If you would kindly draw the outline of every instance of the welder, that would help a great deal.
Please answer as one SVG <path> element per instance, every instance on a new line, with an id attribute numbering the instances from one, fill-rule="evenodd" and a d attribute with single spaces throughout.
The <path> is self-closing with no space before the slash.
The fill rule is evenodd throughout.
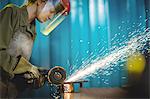
<path id="1" fill-rule="evenodd" d="M 51 20 L 48 22 L 52 22 L 52 21 L 58 20 L 54 18 L 58 18 L 57 15 L 61 16 L 65 16 L 68 11 L 69 13 L 69 5 L 68 0 L 28 0 L 27 4 L 21 7 L 18 7 L 14 5 L 8 5 L 5 7 L 0 11 L 0 98 L 15 98 L 19 93 L 22 88 L 20 88 L 21 84 L 19 85 L 12 82 L 15 77 L 16 79 L 16 75 L 23 75 L 22 78 L 24 78 L 26 82 L 26 83 L 31 84 L 34 82 L 34 79 L 38 79 L 41 75 L 39 71 L 42 71 L 36 66 L 32 65 L 29 61 L 31 55 L 33 42 L 36 36 L 35 29 L 35 19 L 42 23 L 47 22 L 45 21 Z"/>

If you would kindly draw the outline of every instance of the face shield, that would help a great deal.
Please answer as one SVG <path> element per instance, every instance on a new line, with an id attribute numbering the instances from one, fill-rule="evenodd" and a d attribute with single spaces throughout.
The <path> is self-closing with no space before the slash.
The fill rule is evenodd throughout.
<path id="1" fill-rule="evenodd" d="M 70 11 L 70 4 L 69 0 L 47 0 L 47 1 L 44 7 L 41 12 L 49 13 L 50 12 L 48 11 L 53 12 L 55 13 L 51 16 L 48 16 L 50 17 L 46 19 L 46 22 L 40 23 L 40 32 L 45 35 L 47 35 L 59 25 L 65 18 L 69 13 Z"/>

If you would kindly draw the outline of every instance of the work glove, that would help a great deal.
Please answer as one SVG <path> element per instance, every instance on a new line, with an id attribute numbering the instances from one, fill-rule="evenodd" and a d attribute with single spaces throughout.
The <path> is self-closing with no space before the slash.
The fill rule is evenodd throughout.
<path id="1" fill-rule="evenodd" d="M 16 84 L 17 87 L 22 90 L 27 88 L 29 88 L 27 87 L 36 89 L 42 87 L 45 83 L 46 79 L 45 74 L 47 74 L 48 68 L 47 66 L 47 68 L 45 67 L 46 68 L 37 67 L 28 62 L 25 58 L 21 57 L 18 63 L 13 72 L 14 76 L 11 80 L 14 84 Z"/>
<path id="2" fill-rule="evenodd" d="M 19 74 L 15 74 L 14 78 L 12 80 L 13 84 L 14 82 L 18 88 L 22 90 L 22 89 L 31 88 L 36 89 L 42 87 L 45 83 L 46 79 L 45 81 L 45 75 L 44 75 L 40 73 L 38 68 L 36 66 L 36 70 L 34 67 L 35 70 L 31 70 L 34 72 L 29 71 L 31 72 L 28 71 L 24 73 Z"/>
<path id="3" fill-rule="evenodd" d="M 14 76 L 17 76 L 17 78 L 19 74 L 19 77 L 24 78 L 27 84 L 28 83 L 33 83 L 34 81 L 34 79 L 38 79 L 40 75 L 39 69 L 35 66 L 28 62 L 25 58 L 21 57 L 18 63 L 13 72 Z"/>
<path id="4" fill-rule="evenodd" d="M 32 66 L 30 70 L 29 70 L 25 73 L 24 74 L 24 78 L 25 78 L 27 83 L 29 83 L 29 84 L 34 82 L 35 79 L 39 79 L 40 75 L 40 73 L 37 67 L 33 66 Z"/>

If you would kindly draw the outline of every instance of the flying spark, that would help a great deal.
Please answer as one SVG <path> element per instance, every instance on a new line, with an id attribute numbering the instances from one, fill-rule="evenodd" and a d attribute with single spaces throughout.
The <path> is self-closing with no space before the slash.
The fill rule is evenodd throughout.
<path id="1" fill-rule="evenodd" d="M 150 32 L 146 32 L 149 30 L 147 28 L 147 30 L 139 35 L 139 34 L 133 37 L 127 42 L 123 43 L 126 45 L 116 49 L 106 56 L 102 58 L 99 60 L 93 60 L 95 61 L 91 64 L 88 64 L 81 69 L 72 74 L 66 81 L 67 82 L 71 82 L 83 79 L 85 79 L 85 78 L 90 76 L 98 70 L 105 68 L 107 68 L 111 67 L 111 64 L 115 64 L 120 60 L 122 60 L 135 53 L 135 52 L 140 50 L 143 49 L 146 44 L 146 42 L 150 40 Z M 82 65 L 81 67 L 83 67 Z"/>

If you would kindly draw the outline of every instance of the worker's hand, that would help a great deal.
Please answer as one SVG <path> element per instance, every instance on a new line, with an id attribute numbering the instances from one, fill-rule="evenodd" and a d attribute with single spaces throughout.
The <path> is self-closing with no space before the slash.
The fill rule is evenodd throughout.
<path id="1" fill-rule="evenodd" d="M 31 66 L 33 67 L 29 70 L 27 70 L 29 71 L 24 74 L 24 78 L 26 79 L 27 83 L 33 83 L 34 81 L 34 79 L 38 79 L 40 75 L 38 68 L 34 66 Z"/>

